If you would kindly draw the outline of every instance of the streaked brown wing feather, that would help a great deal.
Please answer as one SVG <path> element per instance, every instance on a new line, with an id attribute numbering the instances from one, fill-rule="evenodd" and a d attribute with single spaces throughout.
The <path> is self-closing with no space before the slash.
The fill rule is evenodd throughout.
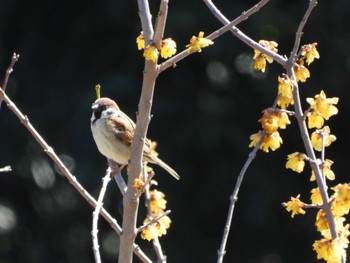
<path id="1" fill-rule="evenodd" d="M 121 141 L 127 145 L 131 145 L 133 140 L 135 129 L 135 124 L 128 116 L 121 112 L 120 111 L 120 116 L 112 118 L 112 119 L 108 121 L 111 121 L 113 125 L 113 129 L 116 137 L 121 140 Z"/>

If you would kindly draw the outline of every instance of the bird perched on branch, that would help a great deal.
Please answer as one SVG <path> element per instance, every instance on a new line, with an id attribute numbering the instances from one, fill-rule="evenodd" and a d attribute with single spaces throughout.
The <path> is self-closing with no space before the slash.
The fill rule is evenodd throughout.
<path id="1" fill-rule="evenodd" d="M 104 97 L 105 98 L 100 98 L 95 101 L 92 106 L 91 128 L 94 140 L 100 153 L 109 159 L 123 166 L 128 164 L 131 152 L 131 145 L 133 141 L 135 130 L 135 124 L 125 113 L 121 111 L 116 102 L 108 98 Z M 150 140 L 146 139 L 145 142 L 143 154 L 143 161 L 158 165 L 164 169 L 176 179 L 180 179 L 179 175 L 168 165 L 157 157 L 151 150 L 151 144 Z"/>

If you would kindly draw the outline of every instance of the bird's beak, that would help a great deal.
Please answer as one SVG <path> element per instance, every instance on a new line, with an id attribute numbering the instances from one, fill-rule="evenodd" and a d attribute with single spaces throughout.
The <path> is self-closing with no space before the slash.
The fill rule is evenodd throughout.
<path id="1" fill-rule="evenodd" d="M 91 108 L 93 111 L 96 111 L 98 108 L 99 107 L 98 104 L 93 104 Z"/>

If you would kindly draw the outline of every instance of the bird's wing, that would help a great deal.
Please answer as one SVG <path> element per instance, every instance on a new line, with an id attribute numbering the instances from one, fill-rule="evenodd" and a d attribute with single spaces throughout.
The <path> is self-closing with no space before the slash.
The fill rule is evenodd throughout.
<path id="1" fill-rule="evenodd" d="M 122 112 L 119 112 L 120 115 L 110 119 L 109 121 L 112 122 L 113 130 L 115 134 L 116 137 L 121 140 L 124 144 L 129 145 L 131 145 L 133 140 L 135 129 L 135 123 L 126 115 Z"/>

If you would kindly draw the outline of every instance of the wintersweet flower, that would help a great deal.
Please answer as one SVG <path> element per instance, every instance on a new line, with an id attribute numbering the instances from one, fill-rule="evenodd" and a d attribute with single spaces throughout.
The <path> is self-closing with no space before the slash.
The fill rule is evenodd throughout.
<path id="1" fill-rule="evenodd" d="M 265 133 L 265 134 L 261 131 L 259 131 L 259 132 L 250 136 L 251 144 L 250 142 L 249 147 L 253 147 L 257 145 L 260 141 L 262 136 L 264 135 L 263 140 L 259 148 L 265 152 L 269 152 L 269 148 L 273 151 L 274 151 L 279 148 L 283 141 L 278 132 L 279 131 L 276 131 L 270 134 Z"/>
<path id="2" fill-rule="evenodd" d="M 324 141 L 324 147 L 326 147 L 330 146 L 330 144 L 336 140 L 336 136 L 330 134 L 330 128 L 327 126 L 326 126 L 322 129 L 318 129 L 311 134 L 311 141 L 313 148 L 317 151 L 322 151 L 322 145 Z M 324 137 L 324 139 L 321 138 Z"/>
<path id="3" fill-rule="evenodd" d="M 273 58 L 259 51 L 254 49 L 254 56 L 253 58 L 255 62 L 254 65 L 254 69 L 259 70 L 260 70 L 263 72 L 265 72 L 266 65 L 266 61 L 270 63 L 274 62 L 273 61 Z M 276 52 L 278 51 L 277 47 L 279 45 L 275 42 L 274 41 L 260 40 L 259 43 L 262 46 L 274 52 Z"/>
<path id="4" fill-rule="evenodd" d="M 291 201 L 286 202 L 288 203 L 283 203 L 283 205 L 286 209 L 288 212 L 292 212 L 291 216 L 293 219 L 295 215 L 300 214 L 304 214 L 307 212 L 303 209 L 304 205 L 302 201 L 298 198 L 300 198 L 300 194 L 296 197 L 291 197 Z"/>
<path id="5" fill-rule="evenodd" d="M 136 42 L 138 46 L 138 50 L 144 49 L 145 47 L 145 42 L 143 34 L 143 32 L 141 32 L 141 34 L 136 38 Z"/>
<path id="6" fill-rule="evenodd" d="M 194 36 L 190 39 L 190 44 L 186 45 L 188 53 L 199 52 L 201 52 L 203 48 L 213 44 L 214 43 L 212 40 L 204 38 L 204 32 L 200 31 L 202 32 L 199 32 L 198 37 Z"/>
<path id="7" fill-rule="evenodd" d="M 325 239 L 318 240 L 314 242 L 313 246 L 313 250 L 315 250 L 317 254 L 317 259 L 323 259 L 328 263 L 340 263 L 342 258 L 346 259 L 346 253 L 344 243 L 338 238 L 331 240 L 333 239 L 329 239 L 323 238 Z"/>
<path id="8" fill-rule="evenodd" d="M 323 204 L 323 202 L 322 197 L 320 193 L 320 189 L 317 187 L 318 188 L 313 188 L 311 191 L 311 197 L 310 197 L 312 204 Z"/>
<path id="9" fill-rule="evenodd" d="M 281 76 L 283 77 L 278 77 L 278 92 L 277 105 L 281 107 L 282 109 L 286 109 L 289 105 L 293 105 L 294 104 L 293 93 L 293 88 L 291 80 L 286 76 Z"/>
<path id="10" fill-rule="evenodd" d="M 323 125 L 324 121 L 323 119 L 327 120 L 332 116 L 337 114 L 338 113 L 338 109 L 334 106 L 338 103 L 339 99 L 338 97 L 328 98 L 327 99 L 326 95 L 323 90 L 320 93 L 315 96 L 315 98 L 308 98 L 306 99 L 307 101 L 310 105 L 311 113 L 308 117 L 309 119 L 308 124 L 309 128 L 314 128 L 312 127 L 321 128 Z"/>
<path id="11" fill-rule="evenodd" d="M 142 229 L 141 234 L 142 235 L 140 235 L 142 239 L 147 239 L 149 241 L 157 237 L 158 237 L 158 231 L 154 224 L 152 224 Z M 144 222 L 144 223 L 150 221 L 147 218 Z M 148 221 L 146 221 L 147 219 Z"/>
<path id="12" fill-rule="evenodd" d="M 308 69 L 303 65 L 296 64 L 294 67 L 294 70 L 296 78 L 297 81 L 306 82 L 306 79 L 310 77 L 310 73 Z"/>
<path id="13" fill-rule="evenodd" d="M 141 191 L 142 191 L 144 187 L 144 183 L 141 179 L 137 178 L 134 180 L 134 182 L 133 186 L 136 190 Z"/>
<path id="14" fill-rule="evenodd" d="M 320 56 L 316 48 L 317 44 L 318 43 L 315 43 L 311 44 L 303 45 L 301 49 L 301 57 L 302 55 L 303 59 L 306 59 L 306 62 L 309 66 L 314 60 L 315 59 L 319 59 L 320 57 Z"/>
<path id="15" fill-rule="evenodd" d="M 160 50 L 161 50 L 161 57 L 165 58 L 165 59 L 173 56 L 176 52 L 176 42 L 170 38 L 166 38 L 168 39 L 164 39 L 162 42 Z"/>
<path id="16" fill-rule="evenodd" d="M 331 166 L 333 163 L 333 161 L 328 159 L 326 159 L 323 164 L 323 165 L 320 165 L 320 169 L 323 166 L 323 172 L 322 172 L 325 177 L 330 180 L 334 180 L 335 179 L 335 175 L 333 171 L 331 170 Z M 310 181 L 315 181 L 316 178 L 315 177 L 314 171 L 312 171 Z"/>
<path id="17" fill-rule="evenodd" d="M 149 204 L 151 212 L 152 210 L 152 215 L 156 216 L 163 212 L 163 211 L 166 207 L 166 205 L 167 201 L 166 201 L 164 193 L 161 192 L 157 190 L 152 190 L 154 191 L 150 191 L 150 202 Z M 162 212 L 159 212 L 160 211 Z"/>
<path id="18" fill-rule="evenodd" d="M 303 171 L 305 164 L 304 157 L 306 156 L 302 153 L 296 152 L 293 153 L 288 155 L 287 159 L 288 159 L 287 163 L 286 164 L 286 168 L 292 169 L 294 171 L 300 173 Z"/>
<path id="19" fill-rule="evenodd" d="M 270 134 L 274 132 L 279 128 L 284 129 L 286 128 L 286 125 L 290 124 L 290 122 L 288 116 L 285 112 L 280 111 L 276 111 L 268 109 L 263 110 L 263 116 L 257 121 L 261 123 L 262 127 L 266 133 Z"/>
<path id="20" fill-rule="evenodd" d="M 145 59 L 150 61 L 157 62 L 159 54 L 159 52 L 156 47 L 152 45 L 148 45 L 145 49 L 143 55 L 145 58 Z"/>
<path id="21" fill-rule="evenodd" d="M 350 207 L 350 186 L 347 184 L 339 184 L 332 188 L 332 189 L 336 193 L 331 197 L 335 199 L 332 203 L 332 210 L 335 215 L 342 216 L 349 213 Z"/>

